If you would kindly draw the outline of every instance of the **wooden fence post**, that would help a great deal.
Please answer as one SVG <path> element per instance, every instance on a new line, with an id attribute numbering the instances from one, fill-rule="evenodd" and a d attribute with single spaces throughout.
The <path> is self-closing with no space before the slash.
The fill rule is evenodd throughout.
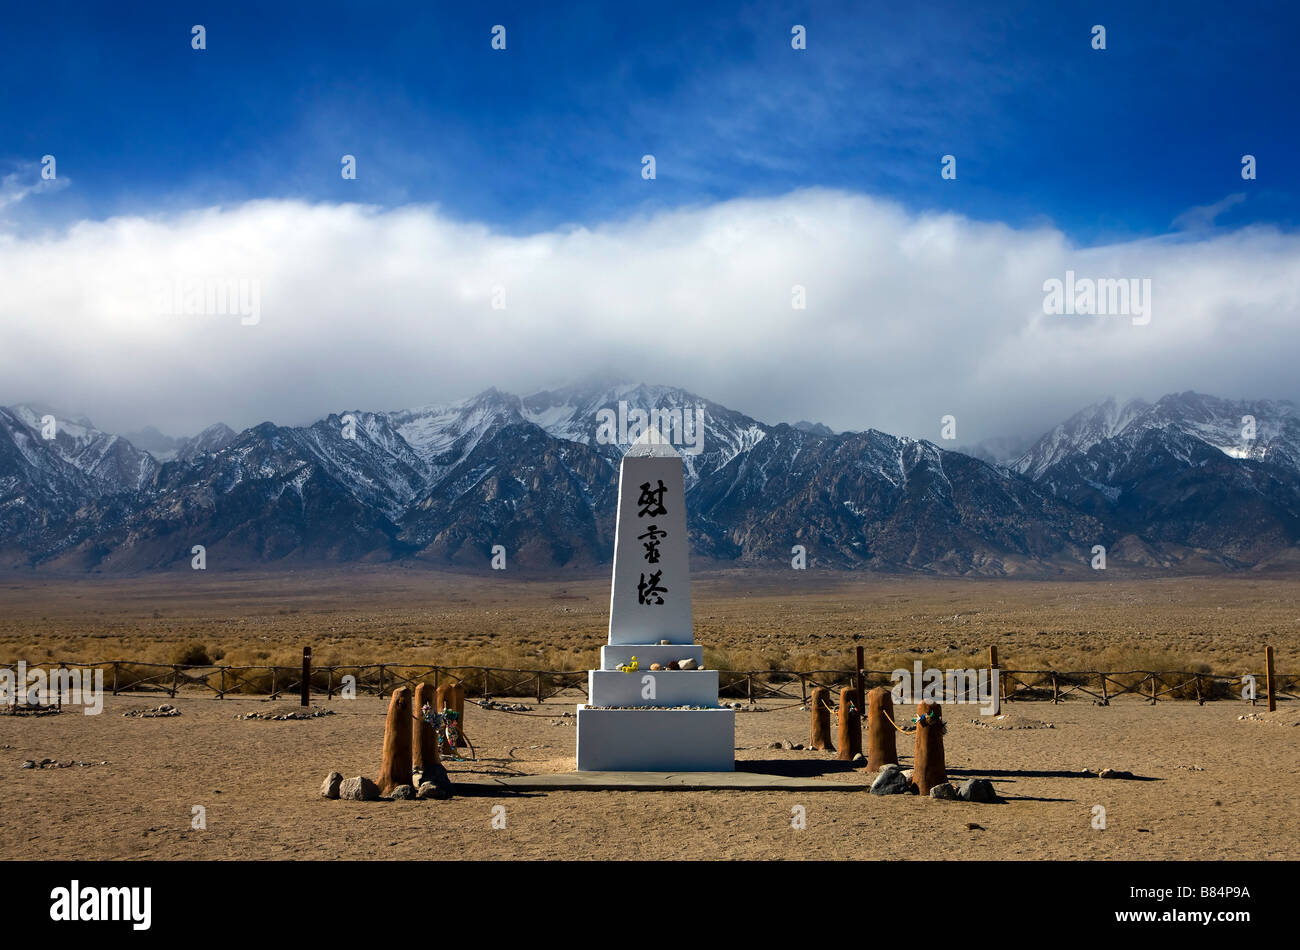
<path id="1" fill-rule="evenodd" d="M 333 693 L 333 675 L 334 669 L 332 666 L 327 668 L 327 699 L 332 701 Z"/>
<path id="2" fill-rule="evenodd" d="M 871 690 L 868 696 L 867 725 L 867 769 L 871 772 L 879 771 L 885 764 L 898 764 L 895 730 L 892 720 L 893 714 L 892 696 L 888 687 L 876 687 Z"/>
<path id="3" fill-rule="evenodd" d="M 177 690 L 179 677 L 179 666 L 175 665 L 173 667 L 173 677 L 172 686 L 170 692 L 170 697 L 175 699 Z"/>
<path id="4" fill-rule="evenodd" d="M 1268 712 L 1276 711 L 1274 658 L 1274 648 L 1270 645 L 1266 647 L 1266 691 Z"/>
<path id="5" fill-rule="evenodd" d="M 113 687 L 112 691 L 114 696 L 118 695 L 118 676 L 119 662 L 115 661 L 113 663 Z"/>
<path id="6" fill-rule="evenodd" d="M 1059 704 L 1059 692 L 1058 681 L 1056 673 L 1052 671 L 1053 704 Z"/>
<path id="7" fill-rule="evenodd" d="M 421 772 L 421 781 L 431 781 L 436 772 L 439 761 L 439 742 L 437 734 L 431 723 L 424 718 L 423 708 L 427 705 L 435 712 L 437 702 L 436 687 L 426 682 L 421 682 L 416 688 L 412 706 L 413 724 L 412 749 L 414 769 Z"/>
<path id="8" fill-rule="evenodd" d="M 302 666 L 301 697 L 300 702 L 301 706 L 306 707 L 310 705 L 310 685 L 312 648 L 309 646 L 303 647 Z"/>
<path id="9" fill-rule="evenodd" d="M 829 690 L 825 687 L 818 685 L 813 688 L 811 695 L 811 728 L 809 748 L 815 750 L 835 751 L 834 746 L 830 738 L 829 721 Z"/>
<path id="10" fill-rule="evenodd" d="M 862 752 L 861 711 L 855 707 L 855 690 L 851 687 L 844 687 L 841 691 L 838 713 L 839 725 L 837 760 L 850 761 Z"/>
<path id="11" fill-rule="evenodd" d="M 536 677 L 536 688 L 537 702 L 539 705 L 543 703 L 543 681 L 542 674 L 539 670 Z"/>
<path id="12" fill-rule="evenodd" d="M 806 679 L 802 673 L 800 673 L 799 677 L 801 688 L 802 704 L 806 706 L 808 703 L 808 698 L 807 683 Z"/>
<path id="13" fill-rule="evenodd" d="M 928 796 L 931 788 L 947 781 L 943 736 L 946 729 L 941 721 L 942 715 L 941 708 L 938 704 L 922 702 L 917 705 L 918 720 L 915 735 L 913 782 L 922 796 Z M 932 714 L 937 720 L 929 719 Z"/>
<path id="14" fill-rule="evenodd" d="M 994 695 L 994 705 L 993 714 L 997 715 L 1001 712 L 1000 683 L 1000 675 L 998 661 L 998 654 L 996 645 L 990 645 L 988 649 L 990 676 L 995 682 L 993 691 Z"/>
<path id="15" fill-rule="evenodd" d="M 224 700 L 224 696 L 226 683 L 226 669 L 224 666 L 220 668 L 220 686 L 218 694 L 218 699 Z"/>
<path id="16" fill-rule="evenodd" d="M 1151 672 L 1151 692 L 1150 701 L 1153 706 L 1157 703 L 1157 690 L 1158 678 L 1155 672 Z"/>
<path id="17" fill-rule="evenodd" d="M 412 696 L 409 688 L 403 687 L 394 690 L 387 712 L 382 750 L 380 775 L 377 780 L 381 794 L 387 795 L 398 785 L 409 785 L 412 779 Z"/>
<path id="18" fill-rule="evenodd" d="M 857 706 L 861 715 L 865 715 L 866 706 L 865 691 L 863 667 L 864 667 L 864 647 L 858 646 L 856 650 L 856 678 Z"/>
<path id="19" fill-rule="evenodd" d="M 1101 681 L 1101 688 L 1103 705 L 1108 707 L 1109 703 L 1107 677 L 1104 672 L 1099 672 L 1099 676 Z"/>

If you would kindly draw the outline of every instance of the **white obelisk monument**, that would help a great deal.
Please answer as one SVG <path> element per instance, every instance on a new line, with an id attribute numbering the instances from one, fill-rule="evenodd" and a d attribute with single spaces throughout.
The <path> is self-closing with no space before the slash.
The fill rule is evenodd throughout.
<path id="1" fill-rule="evenodd" d="M 701 669 L 703 650 L 694 644 L 682 457 L 653 425 L 627 451 L 621 462 L 608 645 L 601 649 L 601 669 L 589 671 L 589 703 L 577 706 L 577 769 L 581 771 L 734 771 L 734 711 L 718 704 L 718 671 Z M 653 663 L 665 668 L 651 671 Z"/>

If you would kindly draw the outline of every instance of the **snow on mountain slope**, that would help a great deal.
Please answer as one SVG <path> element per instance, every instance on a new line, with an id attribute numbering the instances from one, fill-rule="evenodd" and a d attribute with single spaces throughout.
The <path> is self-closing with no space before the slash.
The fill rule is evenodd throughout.
<path id="1" fill-rule="evenodd" d="M 506 544 L 514 563 L 537 567 L 599 563 L 608 558 L 622 445 L 599 437 L 604 419 L 657 410 L 675 419 L 703 419 L 703 440 L 696 443 L 692 425 L 676 436 L 686 469 L 692 549 L 698 554 L 757 563 L 786 563 L 792 544 L 805 544 L 815 565 L 965 574 L 1055 570 L 1058 560 L 1082 564 L 1092 544 L 1129 534 L 1176 560 L 1190 544 L 1202 559 L 1238 566 L 1261 563 L 1300 542 L 1300 418 L 1290 402 L 1235 402 L 1186 392 L 1149 403 L 1107 401 L 1077 414 L 1036 442 L 1010 470 L 937 445 L 875 431 L 831 433 L 814 427 L 766 424 L 677 387 L 601 381 L 519 396 L 492 389 L 448 405 L 380 412 L 349 410 L 298 428 L 263 423 L 237 434 L 218 424 L 190 439 L 149 438 L 166 463 L 83 419 L 60 419 L 55 440 L 41 439 L 39 407 L 0 408 L 0 555 L 7 564 L 49 564 L 88 569 L 154 569 L 188 557 L 188 544 L 208 544 L 210 562 L 345 561 L 417 557 L 470 565 L 483 561 L 492 544 Z M 1241 439 L 1242 415 L 1256 417 L 1256 439 Z"/>
<path id="2" fill-rule="evenodd" d="M 1178 430 L 1234 458 L 1266 459 L 1300 469 L 1300 415 L 1295 404 L 1286 401 L 1252 400 L 1233 401 L 1191 392 L 1164 396 L 1153 405 L 1138 399 L 1120 406 L 1113 398 L 1085 409 L 1048 432 L 1011 466 L 1035 481 L 1067 457 L 1085 453 L 1106 439 L 1119 438 L 1135 442 L 1150 430 Z M 1254 439 L 1245 438 L 1245 416 L 1255 419 Z"/>
<path id="3" fill-rule="evenodd" d="M 146 452 L 140 451 L 125 438 L 100 431 L 84 418 L 68 418 L 27 405 L 10 406 L 10 415 L 38 435 L 39 444 L 69 463 L 88 477 L 99 493 L 107 494 L 138 490 L 153 478 L 159 467 L 158 462 Z M 45 439 L 45 420 L 54 416 L 54 439 Z"/>

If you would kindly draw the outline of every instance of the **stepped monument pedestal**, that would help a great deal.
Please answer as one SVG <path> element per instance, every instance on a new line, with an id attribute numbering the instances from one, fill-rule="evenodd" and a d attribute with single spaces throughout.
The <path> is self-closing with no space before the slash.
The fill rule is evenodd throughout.
<path id="1" fill-rule="evenodd" d="M 588 702 L 577 707 L 577 771 L 734 771 L 734 711 L 718 704 L 718 670 L 703 670 L 703 648 L 694 644 L 682 459 L 655 427 L 649 427 L 621 461 L 608 644 L 601 649 L 601 669 L 589 670 Z"/>

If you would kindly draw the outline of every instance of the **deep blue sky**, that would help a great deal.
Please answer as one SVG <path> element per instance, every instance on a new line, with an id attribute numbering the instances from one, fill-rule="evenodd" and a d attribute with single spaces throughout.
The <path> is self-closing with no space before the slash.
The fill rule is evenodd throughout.
<path id="1" fill-rule="evenodd" d="M 668 207 L 824 185 L 895 198 L 911 209 L 942 209 L 1016 225 L 1053 224 L 1083 244 L 1166 233 L 1187 209 L 1246 194 L 1217 220 L 1221 227 L 1268 221 L 1292 228 L 1300 217 L 1300 186 L 1291 170 L 1300 159 L 1299 13 L 1294 3 L 1094 2 L 718 4 L 655 3 L 106 3 L 94 3 L 7 4 L 0 47 L 0 175 L 33 175 L 42 154 L 53 153 L 68 187 L 12 204 L 2 216 L 25 231 L 123 213 L 153 213 L 267 197 L 399 204 L 431 201 L 453 216 L 512 232 L 600 222 Z M 958 156 L 958 181 L 940 180 L 939 159 L 946 152 Z M 1259 181 L 1240 180 L 1241 154 L 1258 156 Z M 358 156 L 359 180 L 339 178 L 342 154 Z M 207 51 L 190 50 L 190 26 L 207 26 Z M 657 156 L 658 181 L 640 179 L 642 154 Z M 490 28 L 506 25 L 508 50 L 490 50 Z M 807 26 L 808 50 L 791 50 L 790 27 Z M 1106 25 L 1108 50 L 1090 49 L 1090 27 Z"/>

